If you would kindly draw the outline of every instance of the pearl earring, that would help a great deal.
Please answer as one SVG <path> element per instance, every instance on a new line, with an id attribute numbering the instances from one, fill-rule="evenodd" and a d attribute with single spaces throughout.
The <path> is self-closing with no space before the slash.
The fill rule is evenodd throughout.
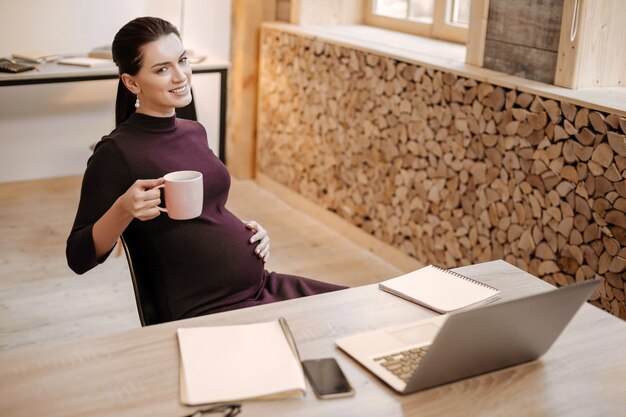
<path id="1" fill-rule="evenodd" d="M 140 106 L 140 101 L 138 95 L 135 102 L 135 108 L 139 108 Z"/>

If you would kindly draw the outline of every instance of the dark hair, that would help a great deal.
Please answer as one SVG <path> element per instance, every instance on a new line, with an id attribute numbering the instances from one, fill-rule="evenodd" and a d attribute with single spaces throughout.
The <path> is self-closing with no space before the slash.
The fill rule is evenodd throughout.
<path id="1" fill-rule="evenodd" d="M 117 33 L 112 44 L 112 58 L 118 68 L 120 76 L 124 73 L 131 75 L 135 75 L 140 69 L 143 62 L 143 54 L 141 48 L 146 44 L 155 41 L 164 36 L 174 33 L 180 38 L 180 34 L 174 25 L 162 19 L 155 17 L 141 17 L 133 20 L 124 25 Z M 135 110 L 134 104 L 136 99 L 135 95 L 128 90 L 120 77 L 118 84 L 116 103 L 116 126 L 124 122 Z"/>

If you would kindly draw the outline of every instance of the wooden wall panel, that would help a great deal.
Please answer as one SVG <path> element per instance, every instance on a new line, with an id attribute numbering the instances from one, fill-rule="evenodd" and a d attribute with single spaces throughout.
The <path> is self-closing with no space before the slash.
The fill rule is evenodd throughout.
<path id="1" fill-rule="evenodd" d="M 294 24 L 303 25 L 338 24 L 360 24 L 363 20 L 363 0 L 290 0 L 290 7 L 291 17 L 290 22 Z"/>
<path id="2" fill-rule="evenodd" d="M 557 60 L 557 52 L 548 50 L 535 48 L 523 45 L 513 45 L 509 43 L 493 39 L 487 39 L 485 44 L 484 59 L 484 67 L 494 69 L 524 78 L 551 84 L 554 82 L 554 77 Z"/>
<path id="3" fill-rule="evenodd" d="M 563 0 L 521 0 L 517 1 L 501 0 L 490 0 L 485 44 L 484 67 L 547 83 L 553 83 L 556 69 L 556 59 L 559 45 Z"/>
<path id="4" fill-rule="evenodd" d="M 276 5 L 276 20 L 283 22 L 290 22 L 291 6 L 291 0 L 277 0 Z"/>
<path id="5" fill-rule="evenodd" d="M 534 48 L 554 51 L 558 50 L 563 0 L 491 0 L 489 8 L 489 20 L 487 30 L 487 39 L 493 39 L 516 45 L 522 45 Z"/>

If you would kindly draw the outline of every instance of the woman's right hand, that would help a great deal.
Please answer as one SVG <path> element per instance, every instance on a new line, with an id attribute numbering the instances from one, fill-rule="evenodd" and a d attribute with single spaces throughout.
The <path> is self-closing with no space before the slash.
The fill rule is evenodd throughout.
<path id="1" fill-rule="evenodd" d="M 159 189 L 157 187 L 165 182 L 163 178 L 158 179 L 144 180 L 137 180 L 118 200 L 123 210 L 129 215 L 142 221 L 154 219 L 160 215 L 157 205 L 161 202 Z"/>

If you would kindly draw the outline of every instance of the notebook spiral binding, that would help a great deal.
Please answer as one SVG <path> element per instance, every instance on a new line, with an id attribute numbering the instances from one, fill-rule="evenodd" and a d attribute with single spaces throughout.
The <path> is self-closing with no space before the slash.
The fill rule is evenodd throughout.
<path id="1" fill-rule="evenodd" d="M 491 286 L 479 281 L 473 279 L 456 272 L 440 266 L 435 265 L 431 265 L 436 269 L 447 274 L 453 275 L 457 277 L 473 283 L 480 286 L 496 291 L 500 291 L 499 290 Z"/>

